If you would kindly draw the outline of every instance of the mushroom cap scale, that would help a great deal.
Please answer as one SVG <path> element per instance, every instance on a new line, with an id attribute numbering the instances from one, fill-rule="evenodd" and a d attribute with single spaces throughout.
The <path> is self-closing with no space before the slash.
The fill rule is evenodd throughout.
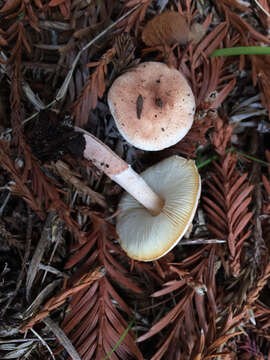
<path id="1" fill-rule="evenodd" d="M 161 150 L 175 144 L 181 140 L 191 128 L 193 122 L 195 109 L 195 100 L 191 89 L 183 75 L 178 70 L 169 68 L 166 64 L 158 62 L 144 62 L 135 67 L 118 77 L 112 85 L 108 93 L 108 103 L 118 129 L 121 134 L 129 143 L 142 150 L 153 151 Z"/>
<path id="2" fill-rule="evenodd" d="M 119 237 L 119 242 L 121 246 L 131 258 L 142 261 L 150 261 L 158 259 L 168 253 L 180 240 L 186 232 L 194 217 L 200 196 L 201 186 L 200 176 L 194 162 L 178 156 L 172 156 L 151 167 L 144 171 L 141 175 L 150 186 L 159 196 L 165 200 L 165 204 L 161 212 L 157 216 L 153 216 L 129 194 L 124 194 L 119 204 L 119 208 L 122 210 L 117 219 L 116 229 Z"/>

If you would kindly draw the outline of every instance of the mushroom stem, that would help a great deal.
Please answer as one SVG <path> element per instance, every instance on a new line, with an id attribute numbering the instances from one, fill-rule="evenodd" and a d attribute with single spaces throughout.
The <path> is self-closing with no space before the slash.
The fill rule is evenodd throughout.
<path id="1" fill-rule="evenodd" d="M 125 190 L 140 203 L 154 216 L 158 215 L 161 211 L 164 205 L 164 200 L 159 197 L 151 188 L 140 175 L 135 172 L 131 167 L 131 166 L 124 161 L 107 146 L 94 136 L 82 129 L 75 127 L 77 131 L 83 132 L 85 141 L 84 157 L 87 159 L 92 161 L 96 167 L 102 171 Z"/>

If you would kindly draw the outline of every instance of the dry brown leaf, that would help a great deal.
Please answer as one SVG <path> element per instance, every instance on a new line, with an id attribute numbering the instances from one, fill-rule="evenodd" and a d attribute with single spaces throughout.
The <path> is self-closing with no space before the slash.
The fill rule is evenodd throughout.
<path id="1" fill-rule="evenodd" d="M 181 44 L 185 44 L 189 41 L 194 39 L 196 43 L 201 39 L 205 32 L 205 31 L 201 24 L 195 23 L 190 30 L 185 18 L 185 17 L 178 12 L 172 11 L 168 11 L 156 16 L 146 24 L 142 33 L 142 39 L 146 45 L 150 46 L 165 45 L 171 45 L 177 42 Z"/>
<path id="2" fill-rule="evenodd" d="M 92 271 L 88 273 L 83 274 L 76 284 L 69 288 L 63 290 L 58 294 L 50 298 L 40 310 L 37 314 L 28 320 L 26 324 L 25 323 L 19 331 L 24 332 L 33 327 L 36 323 L 45 318 L 49 316 L 50 312 L 64 304 L 68 297 L 72 296 L 80 291 L 84 290 L 85 288 L 90 286 L 91 284 L 105 275 L 105 271 L 102 267 L 98 267 Z"/>
<path id="3" fill-rule="evenodd" d="M 211 351 L 217 350 L 216 349 L 224 344 L 226 344 L 228 340 L 235 336 L 243 334 L 242 333 L 242 331 L 234 331 L 234 332 L 227 334 L 224 335 L 214 341 L 207 349 L 208 353 L 211 353 Z"/>
<path id="4" fill-rule="evenodd" d="M 50 317 L 45 318 L 43 321 L 47 326 L 53 333 L 56 337 L 61 345 L 62 345 L 73 360 L 81 360 L 81 358 L 80 356 L 74 347 L 72 343 L 61 328 L 60 328 L 58 324 L 51 320 Z"/>
<path id="5" fill-rule="evenodd" d="M 20 4 L 20 0 L 10 0 L 6 2 L 2 8 L 1 7 L 0 13 L 2 13 L 15 10 Z"/>
<path id="6" fill-rule="evenodd" d="M 106 82 L 107 66 L 112 60 L 115 54 L 115 49 L 111 48 L 102 56 L 98 62 L 92 62 L 88 64 L 88 67 L 96 67 L 92 74 L 87 78 L 84 86 L 81 93 L 76 101 L 73 105 L 73 113 L 76 118 L 76 125 L 82 126 L 87 122 L 90 110 L 95 108 L 97 106 L 98 98 L 102 97 L 106 87 L 105 80 Z"/>
<path id="7" fill-rule="evenodd" d="M 240 256 L 242 252 L 243 242 L 250 236 L 251 232 L 248 225 L 252 216 L 252 212 L 249 212 L 248 206 L 251 201 L 251 194 L 253 186 L 248 184 L 247 179 L 247 174 L 242 175 L 235 169 L 236 159 L 234 155 L 229 153 L 223 157 L 221 165 L 214 163 L 215 173 L 212 173 L 212 180 L 207 182 L 209 189 L 209 197 L 204 197 L 205 202 L 204 207 L 209 219 L 208 229 L 218 237 L 223 238 L 227 238 L 230 265 L 233 275 L 238 275 L 240 268 Z"/>
<path id="8" fill-rule="evenodd" d="M 150 330 L 145 334 L 141 336 L 137 339 L 137 342 L 142 342 L 156 334 L 162 330 L 171 323 L 177 320 L 177 321 L 181 321 L 181 320 L 185 315 L 186 306 L 188 305 L 194 295 L 195 291 L 188 288 L 187 293 L 186 291 L 186 296 L 181 299 L 175 307 L 160 320 L 150 328 Z"/>
<path id="9" fill-rule="evenodd" d="M 80 175 L 76 172 L 70 169 L 68 165 L 59 159 L 54 165 L 52 165 L 57 171 L 62 178 L 68 183 L 69 183 L 75 187 L 79 193 L 83 194 L 87 194 L 90 198 L 92 202 L 96 203 L 105 208 L 106 207 L 106 203 L 104 198 L 103 195 L 93 190 L 82 181 L 79 179 Z"/>
<path id="10" fill-rule="evenodd" d="M 136 9 L 122 22 L 121 21 L 121 25 L 124 26 L 123 32 L 127 32 L 128 33 L 130 32 L 132 28 L 134 28 L 135 34 L 136 38 L 137 37 L 140 25 L 142 21 L 143 21 L 147 11 L 149 5 L 151 4 L 152 0 L 125 0 L 125 2 L 124 7 L 128 9 L 132 8 Z"/>
<path id="11" fill-rule="evenodd" d="M 39 269 L 39 265 L 41 261 L 45 251 L 49 244 L 50 234 L 52 230 L 52 224 L 54 221 L 56 216 L 56 212 L 55 211 L 51 211 L 48 215 L 38 244 L 33 255 L 28 269 L 26 281 L 26 295 L 27 299 L 29 299 L 32 286 Z"/>

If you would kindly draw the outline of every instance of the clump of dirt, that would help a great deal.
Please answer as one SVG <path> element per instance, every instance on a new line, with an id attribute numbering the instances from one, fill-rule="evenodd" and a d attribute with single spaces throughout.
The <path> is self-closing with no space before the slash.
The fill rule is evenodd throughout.
<path id="1" fill-rule="evenodd" d="M 82 158 L 85 145 L 85 141 L 83 135 L 79 132 L 74 130 L 73 125 L 58 118 L 54 112 L 50 111 L 42 111 L 39 116 L 39 119 L 32 130 L 28 133 L 28 142 L 35 156 L 43 163 L 53 161 L 57 161 L 67 154 L 69 154 L 76 158 Z"/>

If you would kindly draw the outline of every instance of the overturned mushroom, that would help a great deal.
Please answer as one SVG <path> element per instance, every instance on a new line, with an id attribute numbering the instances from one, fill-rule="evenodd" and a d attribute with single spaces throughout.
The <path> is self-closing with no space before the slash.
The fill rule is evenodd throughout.
<path id="1" fill-rule="evenodd" d="M 91 134 L 79 128 L 71 129 L 64 128 L 60 131 L 60 124 L 57 131 L 61 136 L 60 141 L 61 155 L 67 151 L 72 152 L 76 149 L 78 155 L 90 160 L 101 170 L 128 192 L 123 197 L 119 205 L 121 212 L 117 219 L 117 229 L 120 244 L 130 257 L 143 261 L 148 261 L 156 259 L 164 255 L 173 248 L 182 237 L 192 220 L 195 213 L 200 193 L 200 177 L 194 162 L 177 156 L 171 157 L 149 168 L 140 176 L 128 164 L 115 154 L 112 150 Z M 52 160 L 60 156 L 54 153 L 60 140 L 54 136 L 52 129 L 48 128 L 46 132 L 51 135 L 44 140 L 37 136 L 32 145 L 33 152 L 43 161 Z M 53 157 L 49 152 L 53 148 Z M 40 148 L 39 144 L 44 144 Z"/>
<path id="2" fill-rule="evenodd" d="M 185 136 L 190 129 L 193 123 L 195 108 L 195 100 L 191 89 L 183 75 L 178 70 L 169 68 L 166 64 L 158 62 L 144 62 L 133 68 L 117 78 L 112 85 L 108 93 L 108 103 L 118 129 L 122 136 L 130 143 L 136 147 L 143 150 L 154 151 L 161 150 L 177 143 Z"/>

